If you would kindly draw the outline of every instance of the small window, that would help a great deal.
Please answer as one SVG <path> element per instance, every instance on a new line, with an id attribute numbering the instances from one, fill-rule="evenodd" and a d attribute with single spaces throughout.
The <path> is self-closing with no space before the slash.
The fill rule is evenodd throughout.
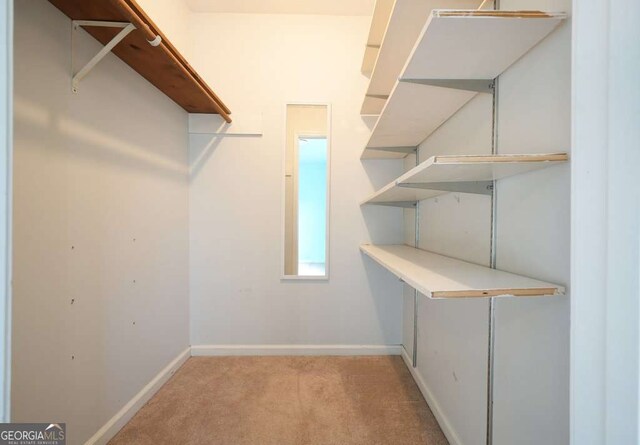
<path id="1" fill-rule="evenodd" d="M 315 279 L 328 278 L 329 165 L 330 155 L 328 105 L 287 105 L 287 128 L 286 132 L 284 189 L 285 197 L 284 220 L 284 279 Z"/>
<path id="2" fill-rule="evenodd" d="M 324 276 L 326 272 L 326 232 L 327 208 L 326 204 L 327 190 L 327 142 L 326 137 L 318 137 L 304 136 L 298 138 L 298 274 L 305 276 Z"/>

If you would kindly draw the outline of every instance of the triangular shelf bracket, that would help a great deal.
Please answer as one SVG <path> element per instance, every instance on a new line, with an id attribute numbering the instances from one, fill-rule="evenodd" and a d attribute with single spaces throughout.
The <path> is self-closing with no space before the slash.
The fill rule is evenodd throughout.
<path id="1" fill-rule="evenodd" d="M 466 181 L 464 182 L 450 182 L 428 183 L 397 183 L 397 187 L 418 188 L 432 190 L 451 192 L 466 193 L 487 195 L 491 195 L 493 190 L 493 181 Z"/>
<path id="2" fill-rule="evenodd" d="M 137 28 L 132 23 L 126 22 L 100 21 L 82 20 L 72 20 L 71 55 L 72 91 L 77 93 L 79 83 L 111 50 L 131 32 Z M 87 64 L 76 73 L 74 71 L 74 44 L 75 36 L 81 26 L 111 27 L 118 28 L 122 28 L 120 32 L 95 55 Z"/>
<path id="3" fill-rule="evenodd" d="M 493 79 L 488 80 L 486 79 L 410 79 L 400 78 L 400 82 L 410 83 L 447 88 L 471 91 L 482 93 L 487 93 L 491 94 L 493 92 L 495 83 Z"/>
<path id="4" fill-rule="evenodd" d="M 399 207 L 412 209 L 410 208 L 416 208 L 417 204 L 417 201 L 397 201 L 393 202 L 372 202 L 367 204 L 370 204 L 382 206 Z"/>
<path id="5" fill-rule="evenodd" d="M 373 94 L 366 94 L 365 97 L 367 97 L 377 99 L 387 100 L 389 97 L 389 95 Z"/>
<path id="6" fill-rule="evenodd" d="M 391 152 L 398 153 L 408 153 L 406 154 L 414 153 L 418 150 L 416 146 L 387 146 L 385 147 L 366 147 L 366 150 L 371 150 Z"/>

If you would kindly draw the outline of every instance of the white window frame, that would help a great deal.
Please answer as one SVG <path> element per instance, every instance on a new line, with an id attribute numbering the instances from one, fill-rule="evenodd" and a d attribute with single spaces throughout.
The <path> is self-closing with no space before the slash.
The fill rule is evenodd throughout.
<path id="1" fill-rule="evenodd" d="M 11 355 L 11 214 L 12 179 L 11 168 L 12 164 L 13 122 L 13 1 L 1 2 L 0 11 L 0 138 L 1 143 L 0 158 L 0 422 L 10 422 Z"/>

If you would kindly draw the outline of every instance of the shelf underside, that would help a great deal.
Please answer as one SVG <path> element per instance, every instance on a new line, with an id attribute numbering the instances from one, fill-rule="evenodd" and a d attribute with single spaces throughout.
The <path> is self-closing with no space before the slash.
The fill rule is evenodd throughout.
<path id="1" fill-rule="evenodd" d="M 546 154 L 504 155 L 434 156 L 409 171 L 368 198 L 363 204 L 388 205 L 406 207 L 414 206 L 417 201 L 431 198 L 449 192 L 461 192 L 481 194 L 490 194 L 492 181 L 552 166 L 567 161 L 569 156 L 565 153 Z"/>
<path id="2" fill-rule="evenodd" d="M 127 0 L 123 3 L 138 16 L 153 33 L 162 37 L 161 45 L 154 47 L 149 44 L 142 30 L 137 29 L 130 33 L 112 49 L 113 53 L 189 113 L 201 113 L 222 114 L 229 121 L 229 110 L 168 40 L 134 0 Z M 48 0 L 55 6 L 73 20 L 111 21 L 129 22 L 129 18 L 123 9 L 110 0 Z M 120 30 L 119 28 L 85 26 L 85 30 L 104 45 L 108 43 Z"/>
<path id="3" fill-rule="evenodd" d="M 414 207 L 418 201 L 426 200 L 447 192 L 409 187 L 400 187 L 394 181 L 381 189 L 361 203 L 361 205 L 369 204 L 376 205 L 385 205 L 399 207 Z"/>
<path id="4" fill-rule="evenodd" d="M 382 113 L 375 124 L 372 134 L 367 144 L 363 159 L 373 158 L 374 153 L 366 153 L 369 149 L 377 152 L 390 150 L 396 155 L 384 157 L 405 157 L 406 153 L 396 151 L 396 147 L 416 147 L 443 123 L 477 94 L 477 92 L 441 87 L 428 86 L 414 83 L 398 82 Z"/>
<path id="5" fill-rule="evenodd" d="M 371 22 L 369 33 L 361 70 L 363 74 L 368 76 L 372 73 L 384 36 L 394 4 L 394 0 L 376 0 Z"/>
<path id="6" fill-rule="evenodd" d="M 454 2 L 450 0 L 397 0 L 389 12 L 383 39 L 379 49 L 375 54 L 376 59 L 372 69 L 371 79 L 369 84 L 361 111 L 362 115 L 377 115 L 381 112 L 386 100 L 394 86 L 420 33 L 432 10 L 438 8 L 449 7 L 453 4 L 459 8 L 477 8 L 480 4 L 481 0 L 458 0 Z"/>
<path id="7" fill-rule="evenodd" d="M 527 11 L 477 11 L 437 10 L 432 13 L 419 38 L 400 77 L 385 104 L 363 153 L 363 159 L 398 157 L 403 157 L 405 152 L 383 153 L 387 149 L 400 146 L 417 146 L 478 93 L 490 92 L 491 82 L 558 26 L 566 15 Z"/>
<path id="8" fill-rule="evenodd" d="M 564 287 L 522 276 L 489 268 L 403 245 L 361 245 L 361 251 L 402 280 L 426 296 L 433 299 L 452 298 L 523 297 L 561 295 L 565 292 Z"/>
<path id="9" fill-rule="evenodd" d="M 566 16 L 562 13 L 547 13 L 535 11 L 473 11 L 437 10 L 432 12 L 401 76 L 404 79 L 494 79 L 525 54 L 559 25 Z"/>

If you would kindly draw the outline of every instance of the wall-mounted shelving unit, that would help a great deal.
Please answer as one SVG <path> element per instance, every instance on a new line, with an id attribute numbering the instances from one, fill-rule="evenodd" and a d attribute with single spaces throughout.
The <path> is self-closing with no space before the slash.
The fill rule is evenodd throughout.
<path id="1" fill-rule="evenodd" d="M 55 6 L 74 21 L 83 21 L 131 23 L 136 29 L 128 34 L 111 49 L 113 53 L 189 113 L 201 113 L 220 114 L 227 122 L 231 122 L 231 112 L 184 58 L 134 0 L 48 0 Z M 104 45 L 108 45 L 121 29 L 103 25 L 95 26 L 81 22 L 82 27 L 91 35 Z"/>
<path id="2" fill-rule="evenodd" d="M 394 0 L 378 0 L 376 2 L 371 22 L 361 69 L 361 72 L 367 76 L 371 76 L 380 49 L 394 4 Z"/>
<path id="3" fill-rule="evenodd" d="M 373 48 L 366 50 L 363 62 L 363 70 L 365 74 L 371 72 L 370 80 L 361 110 L 362 115 L 379 115 L 385 104 L 430 13 L 434 9 L 452 6 L 451 0 L 395 0 L 395 2 L 387 0 L 377 0 L 368 41 L 373 45 L 379 45 L 379 48 Z M 478 0 L 456 0 L 454 5 L 459 8 L 477 8 L 482 2 Z M 383 38 L 377 40 L 378 35 Z"/>
<path id="4" fill-rule="evenodd" d="M 376 192 L 362 203 L 414 208 L 414 247 L 403 245 L 361 245 L 362 252 L 413 288 L 413 332 L 411 367 L 418 368 L 418 334 L 419 294 L 438 299 L 469 298 L 484 298 L 488 299 L 487 398 L 486 444 L 493 443 L 493 396 L 495 336 L 495 297 L 535 297 L 564 295 L 563 286 L 497 270 L 497 180 L 567 162 L 567 153 L 535 154 L 498 154 L 498 77 L 548 35 L 566 18 L 566 14 L 535 11 L 468 10 L 425 10 L 428 17 L 417 14 L 404 19 L 413 27 L 420 19 L 424 25 L 409 52 L 398 51 L 406 60 L 390 62 L 383 58 L 386 48 L 392 48 L 393 37 L 403 25 L 393 22 L 396 9 L 404 4 L 397 0 L 374 68 L 362 113 L 379 115 L 362 155 L 362 159 L 399 159 L 416 152 L 416 162 L 420 161 L 420 146 L 431 134 L 478 94 L 492 94 L 491 114 L 487 113 L 485 124 L 492 121 L 490 154 L 483 155 L 440 155 L 429 158 Z M 489 207 L 489 256 L 486 267 L 420 249 L 421 201 L 449 192 L 485 194 L 488 199 L 477 201 Z M 412 7 L 418 8 L 418 0 Z M 490 7 L 498 7 L 497 1 Z M 478 7 L 477 3 L 466 7 Z"/>
<path id="5" fill-rule="evenodd" d="M 393 147 L 415 147 L 427 138 L 430 134 L 478 93 L 491 92 L 492 81 L 545 37 L 566 18 L 566 14 L 532 11 L 433 10 L 419 38 L 400 77 L 396 83 L 375 125 L 362 157 L 363 159 L 404 157 L 408 151 L 399 151 Z"/>
<path id="6" fill-rule="evenodd" d="M 427 297 L 435 299 L 452 298 L 522 297 L 564 295 L 565 289 L 561 286 L 463 261 L 404 245 L 361 245 L 361 251 L 402 280 Z"/>
<path id="7" fill-rule="evenodd" d="M 361 204 L 390 205 L 404 207 L 411 207 L 418 201 L 431 198 L 449 192 L 461 192 L 481 194 L 491 194 L 493 181 L 520 174 L 552 166 L 567 161 L 569 156 L 565 153 L 546 154 L 458 155 L 434 156 L 423 162 L 378 191 Z"/>

